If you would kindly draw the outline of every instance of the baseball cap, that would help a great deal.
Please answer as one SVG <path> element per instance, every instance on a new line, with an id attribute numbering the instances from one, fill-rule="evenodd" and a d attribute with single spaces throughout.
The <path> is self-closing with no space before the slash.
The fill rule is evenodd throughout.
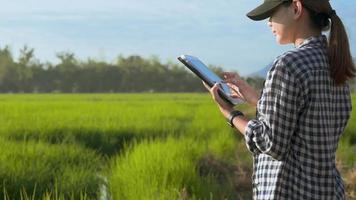
<path id="1" fill-rule="evenodd" d="M 251 19 L 256 21 L 263 20 L 271 16 L 277 7 L 285 2 L 289 2 L 292 0 L 264 0 L 264 2 L 259 6 L 254 9 L 248 13 L 247 12 L 247 16 Z"/>

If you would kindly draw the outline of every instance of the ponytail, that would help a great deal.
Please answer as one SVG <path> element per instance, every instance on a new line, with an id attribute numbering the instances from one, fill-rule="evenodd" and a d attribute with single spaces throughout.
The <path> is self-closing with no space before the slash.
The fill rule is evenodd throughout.
<path id="1" fill-rule="evenodd" d="M 342 85 L 348 80 L 352 79 L 356 74 L 356 70 L 352 58 L 349 44 L 348 37 L 343 24 L 340 18 L 336 14 L 334 10 L 330 15 L 331 22 L 331 26 L 329 38 L 329 45 L 328 49 L 331 75 L 337 86 L 338 85 Z"/>
<path id="2" fill-rule="evenodd" d="M 341 85 L 345 83 L 356 76 L 356 71 L 355 66 L 352 59 L 348 37 L 343 24 L 341 20 L 333 9 L 328 1 L 302 0 L 304 6 L 309 12 L 312 21 L 315 27 L 321 30 L 326 30 L 330 27 L 330 31 L 328 45 L 328 54 L 330 66 L 330 74 L 336 85 Z"/>

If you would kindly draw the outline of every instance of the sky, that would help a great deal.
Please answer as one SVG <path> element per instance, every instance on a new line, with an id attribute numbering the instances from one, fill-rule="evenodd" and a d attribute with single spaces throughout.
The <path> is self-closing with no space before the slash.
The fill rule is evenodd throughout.
<path id="1" fill-rule="evenodd" d="M 178 62 L 176 58 L 182 54 L 189 54 L 197 56 L 205 63 L 219 66 L 228 71 L 232 70 L 237 71 L 243 75 L 248 75 L 265 67 L 276 57 L 293 46 L 289 45 L 283 46 L 278 45 L 268 26 L 266 21 L 255 22 L 248 19 L 245 14 L 263 1 L 261 0 L 144 0 L 15 0 L 8 1 L 0 0 L 0 47 L 10 46 L 14 57 L 18 57 L 19 49 L 26 45 L 35 49 L 35 56 L 42 62 L 59 63 L 55 55 L 59 52 L 72 52 L 81 60 L 92 58 L 109 62 L 114 62 L 118 55 L 140 55 L 147 58 L 155 55 L 163 62 Z M 352 54 L 356 57 L 356 0 L 331 0 L 332 5 L 345 24 L 350 40 Z"/>

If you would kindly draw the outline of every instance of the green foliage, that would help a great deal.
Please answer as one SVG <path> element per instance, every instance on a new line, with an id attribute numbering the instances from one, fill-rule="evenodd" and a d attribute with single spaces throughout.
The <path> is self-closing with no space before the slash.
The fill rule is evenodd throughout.
<path id="1" fill-rule="evenodd" d="M 23 177 L 23 181 L 6 182 L 6 189 L 10 195 L 15 191 L 20 191 L 23 186 L 29 195 L 34 191 L 34 186 L 37 185 L 36 194 L 41 196 L 48 190 L 53 189 L 55 181 L 66 180 L 74 180 L 67 186 L 58 181 L 60 192 L 66 194 L 81 191 L 86 191 L 90 197 L 99 192 L 97 187 L 101 180 L 94 175 L 104 173 L 108 177 L 116 174 L 116 169 L 109 172 L 103 171 L 99 168 L 107 166 L 106 162 L 97 161 L 99 156 L 91 152 L 99 152 L 105 158 L 117 160 L 131 160 L 131 155 L 135 155 L 135 149 L 145 148 L 158 150 L 146 151 L 154 156 L 162 146 L 177 146 L 176 150 L 168 153 L 166 157 L 174 159 L 170 163 L 182 162 L 186 158 L 178 156 L 180 151 L 186 155 L 194 158 L 187 161 L 188 165 L 184 168 L 178 168 L 189 174 L 194 173 L 199 177 L 199 160 L 207 154 L 211 154 L 215 159 L 225 163 L 229 166 L 234 166 L 235 154 L 234 147 L 236 143 L 232 130 L 227 126 L 211 100 L 208 94 L 162 94 L 158 95 L 136 94 L 125 94 L 117 95 L 111 94 L 109 95 L 0 95 L 0 109 L 2 113 L 0 117 L 0 136 L 4 144 L 15 147 L 8 149 L 7 154 L 18 148 L 21 159 L 5 156 L 3 162 L 8 163 L 8 167 L 15 165 L 21 166 L 12 177 Z M 201 185 L 207 184 L 211 186 L 204 191 L 210 190 L 212 195 L 222 195 L 231 196 L 234 187 L 230 181 L 217 184 L 213 176 L 205 173 L 199 180 L 183 177 L 172 177 L 172 180 L 183 180 L 179 182 L 171 181 L 169 188 L 162 187 L 162 191 L 173 192 L 169 195 L 177 195 L 177 191 L 171 191 L 173 186 L 182 191 L 181 195 L 200 196 L 204 193 Z M 230 176 L 235 171 L 217 170 L 216 174 L 225 174 L 224 178 Z M 187 141 L 198 141 L 195 148 L 188 150 Z M 168 165 L 163 175 L 172 174 L 171 170 L 176 168 Z M 53 167 L 53 162 L 60 163 L 57 168 Z M 20 165 L 19 160 L 26 160 L 25 164 Z M 34 166 L 24 170 L 25 165 Z M 28 152 L 29 146 L 36 149 Z M 74 155 L 67 158 L 63 156 L 69 154 Z M 125 151 L 125 145 L 131 147 Z M 225 185 L 223 190 L 219 185 Z M 73 150 L 78 153 L 70 154 Z M 177 145 L 173 144 L 177 138 Z M 244 151 L 243 155 L 249 156 Z M 160 159 L 158 154 L 155 159 Z M 4 167 L 2 171 L 6 175 Z M 150 174 L 146 174 L 148 179 Z M 180 187 L 182 183 L 185 187 Z"/>
<path id="2" fill-rule="evenodd" d="M 353 79 L 349 81 L 350 89 L 351 91 L 356 92 L 356 78 L 353 78 Z"/>
<path id="3" fill-rule="evenodd" d="M 78 60 L 72 52 L 61 52 L 56 55 L 59 61 L 56 65 L 49 63 L 42 63 L 35 58 L 35 49 L 24 46 L 20 51 L 20 55 L 18 59 L 14 59 L 8 46 L 4 48 L 0 49 L 0 93 L 20 93 L 24 92 L 29 93 L 101 93 L 126 92 L 130 93 L 135 92 L 204 92 L 205 88 L 202 85 L 201 80 L 194 75 L 181 64 L 177 61 L 175 62 L 161 63 L 157 57 L 144 58 L 140 56 L 136 55 L 125 57 L 120 55 L 114 63 L 108 63 L 104 61 L 100 61 L 90 58 L 85 61 Z M 209 68 L 220 76 L 224 70 L 220 67 L 209 65 Z M 248 78 L 248 81 L 260 89 L 260 78 Z"/>
<path id="4" fill-rule="evenodd" d="M 185 134 L 185 128 L 193 123 L 190 119 L 194 117 L 193 107 L 199 107 L 200 102 L 205 102 L 200 105 L 211 106 L 208 95 L 190 94 L 174 94 L 148 95 L 143 94 L 101 95 L 45 95 L 0 95 L 0 109 L 2 113 L 0 116 L 0 135 L 11 140 L 21 141 L 26 140 L 42 141 L 54 144 L 59 143 L 72 143 L 79 144 L 85 147 L 93 149 L 106 155 L 111 155 L 119 151 L 125 142 L 129 142 L 133 139 L 142 139 L 148 137 L 152 138 L 157 137 L 165 137 L 168 135 L 178 135 Z"/>
<path id="5" fill-rule="evenodd" d="M 346 144 L 348 143 L 350 145 L 356 145 L 356 114 L 355 110 L 356 106 L 356 94 L 353 94 L 352 97 L 352 102 L 353 112 L 351 113 L 351 117 L 348 123 L 344 133 L 342 137 L 343 142 Z"/>
<path id="6" fill-rule="evenodd" d="M 250 179 L 252 168 L 251 155 L 246 149 L 241 136 L 228 127 L 208 94 L 188 94 L 99 94 L 65 95 L 61 94 L 29 95 L 0 95 L 0 146 L 0 180 L 4 180 L 1 184 L 0 196 L 5 194 L 20 196 L 25 191 L 29 199 L 35 195 L 35 200 L 45 196 L 49 199 L 99 199 L 102 185 L 108 185 L 108 191 L 115 199 L 251 199 L 251 184 Z M 355 144 L 352 139 L 355 134 L 353 121 L 351 120 L 339 147 L 337 158 L 344 174 L 355 168 Z M 246 105 L 238 106 L 252 118 L 255 110 Z"/>
<path id="7" fill-rule="evenodd" d="M 99 196 L 99 187 L 102 181 L 99 176 L 101 160 L 99 156 L 91 151 L 83 149 L 77 146 L 69 145 L 50 145 L 39 142 L 10 142 L 0 138 L 0 181 L 1 179 L 0 187 L 5 190 L 0 191 L 0 196 L 7 196 L 11 199 L 20 199 L 20 196 L 27 194 L 33 196 L 36 194 L 54 193 L 53 188 L 56 188 L 58 193 L 63 194 L 69 198 L 69 194 L 79 197 L 82 191 L 86 191 L 87 196 L 94 199 Z M 7 195 L 2 192 L 6 191 Z"/>
<path id="8" fill-rule="evenodd" d="M 242 167 L 251 167 L 251 162 L 241 163 L 240 168 L 233 164 L 228 164 L 231 157 L 236 163 L 236 158 L 234 154 L 236 147 L 236 142 L 231 134 L 223 131 L 218 134 L 212 134 L 213 137 L 206 137 L 194 135 L 177 139 L 169 137 L 165 140 L 146 140 L 140 143 L 134 143 L 126 153 L 117 157 L 114 164 L 110 181 L 112 194 L 115 199 L 128 199 L 126 200 L 146 199 L 235 199 L 240 195 L 249 195 L 248 191 L 250 188 L 249 175 L 245 176 L 244 182 L 236 176 L 241 176 L 248 171 L 241 170 Z M 246 151 L 237 150 L 241 158 L 248 155 Z"/>
<path id="9" fill-rule="evenodd" d="M 157 57 L 143 58 L 137 55 L 128 56 L 128 57 L 119 56 L 115 63 L 109 63 L 102 61 L 97 61 L 90 58 L 86 61 L 81 61 L 75 58 L 75 53 L 63 52 L 56 54 L 60 62 L 55 65 L 48 63 L 43 64 L 35 58 L 34 49 L 24 46 L 20 51 L 20 55 L 18 60 L 14 59 L 8 46 L 4 48 L 0 48 L 0 92 L 4 93 L 33 92 L 45 93 L 52 92 L 71 93 L 78 92 L 82 93 L 107 92 L 201 92 L 205 90 L 200 80 L 186 69 L 183 65 L 179 65 L 178 62 L 165 64 L 160 62 Z M 213 69 L 219 70 L 219 68 L 212 66 Z"/>
<path id="10" fill-rule="evenodd" d="M 111 179 L 111 185 L 114 199 L 142 199 L 143 197 L 146 199 L 177 199 L 181 194 L 184 189 L 188 190 L 190 194 L 194 194 L 200 190 L 204 190 L 204 182 L 201 181 L 196 169 L 196 163 L 198 159 L 204 153 L 203 148 L 193 141 L 181 141 L 173 139 L 169 139 L 166 141 L 143 142 L 135 146 L 132 151 L 117 159 L 112 178 Z M 207 195 L 211 192 L 212 185 L 205 184 L 207 191 L 205 191 Z"/>

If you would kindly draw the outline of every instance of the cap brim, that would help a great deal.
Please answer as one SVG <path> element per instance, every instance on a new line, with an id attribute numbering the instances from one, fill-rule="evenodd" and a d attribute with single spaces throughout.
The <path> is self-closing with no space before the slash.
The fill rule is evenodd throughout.
<path id="1" fill-rule="evenodd" d="M 247 12 L 247 17 L 249 17 L 251 19 L 256 21 L 263 20 L 269 17 L 273 14 L 273 12 L 277 7 L 283 3 L 283 1 L 265 1 L 264 3 L 259 6 L 248 13 Z"/>

